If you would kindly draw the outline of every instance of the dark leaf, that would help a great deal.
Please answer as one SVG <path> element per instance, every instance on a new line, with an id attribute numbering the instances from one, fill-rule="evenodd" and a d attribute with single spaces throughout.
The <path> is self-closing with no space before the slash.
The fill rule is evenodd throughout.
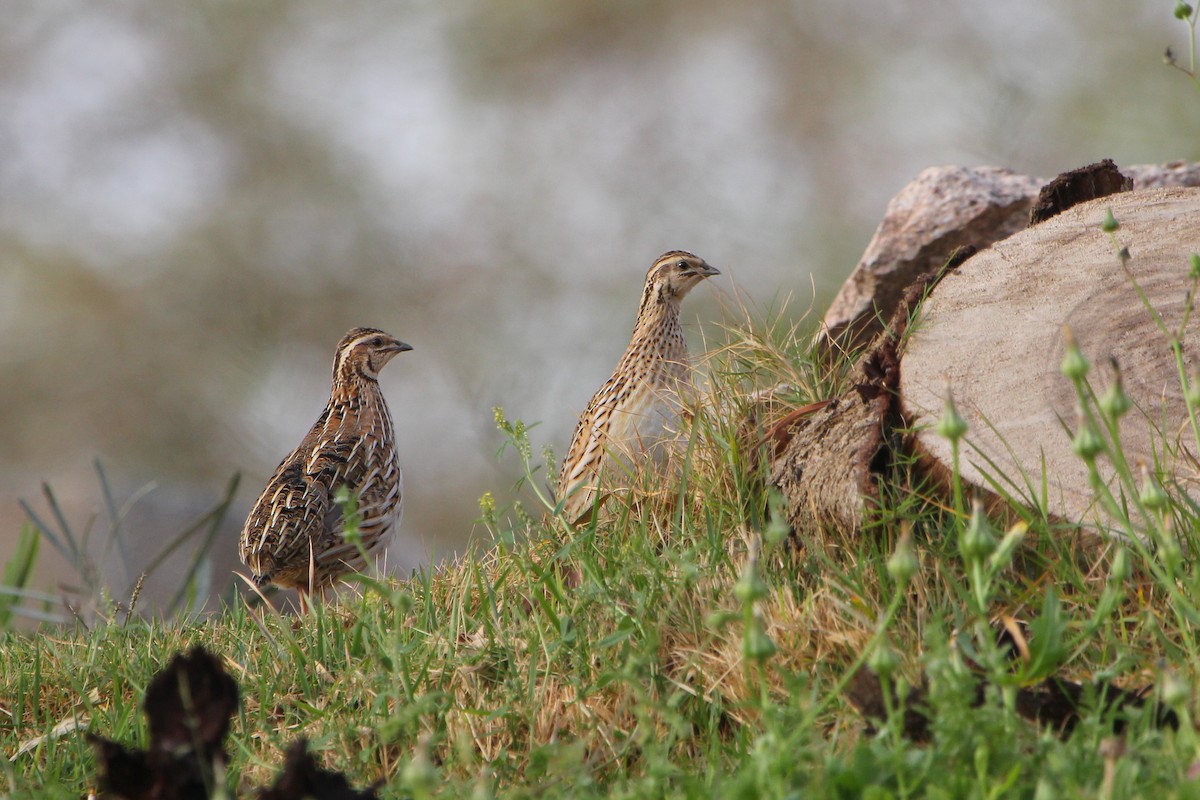
<path id="1" fill-rule="evenodd" d="M 353 789 L 343 774 L 322 769 L 308 752 L 306 740 L 300 739 L 289 748 L 284 769 L 272 788 L 260 790 L 258 800 L 376 800 L 377 796 L 374 786 L 362 791 Z"/>
<path id="2" fill-rule="evenodd" d="M 148 687 L 143 707 L 149 721 L 150 741 L 147 751 L 126 750 L 123 746 L 98 737 L 88 737 L 97 750 L 98 781 L 108 797 L 124 800 L 207 800 L 222 780 L 227 759 L 223 744 L 238 704 L 238 685 L 225 671 L 217 658 L 197 646 L 187 655 L 177 654 L 163 671 L 159 672 Z"/>
<path id="3" fill-rule="evenodd" d="M 126 750 L 121 744 L 90 734 L 86 737 L 96 750 L 98 775 L 98 781 L 108 795 L 125 800 L 147 800 L 158 795 L 154 795 L 154 777 L 148 767 L 145 752 Z"/>
<path id="4" fill-rule="evenodd" d="M 154 678 L 148 687 L 144 704 L 150 730 L 150 753 L 164 757 L 172 757 L 194 748 L 205 761 L 223 751 L 223 742 L 228 733 L 232 716 L 237 712 L 239 694 L 236 681 L 224 671 L 219 659 L 197 646 L 187 655 L 177 654 L 163 671 Z"/>

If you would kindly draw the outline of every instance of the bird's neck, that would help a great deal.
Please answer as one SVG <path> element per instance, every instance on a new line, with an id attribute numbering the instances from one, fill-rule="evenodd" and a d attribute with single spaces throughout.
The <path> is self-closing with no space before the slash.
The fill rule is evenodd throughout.
<path id="1" fill-rule="evenodd" d="M 654 336 L 661 336 L 664 332 L 680 329 L 680 307 L 679 298 L 667 295 L 654 287 L 647 287 L 640 306 L 634 329 L 633 340 Z"/>
<path id="2" fill-rule="evenodd" d="M 656 296 L 648 290 L 643 300 L 625 358 L 636 360 L 659 358 L 674 362 L 686 362 L 686 347 L 680 317 L 679 298 Z"/>
<path id="3" fill-rule="evenodd" d="M 369 428 L 382 427 L 390 436 L 391 426 L 390 416 L 378 382 L 357 372 L 340 375 L 331 392 L 326 420 L 328 425 L 340 428 L 347 425 L 361 425 Z"/>
<path id="4" fill-rule="evenodd" d="M 370 378 L 351 365 L 347 365 L 335 375 L 331 400 L 343 400 L 348 401 L 358 398 L 379 395 L 379 388 L 377 380 Z"/>

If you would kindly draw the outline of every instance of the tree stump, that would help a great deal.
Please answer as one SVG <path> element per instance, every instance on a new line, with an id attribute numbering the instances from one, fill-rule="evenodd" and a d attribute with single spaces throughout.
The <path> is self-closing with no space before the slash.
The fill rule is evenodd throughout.
<path id="1" fill-rule="evenodd" d="M 1120 422 L 1120 440 L 1130 464 L 1143 462 L 1165 482 L 1176 482 L 1200 500 L 1196 453 L 1169 336 L 1157 327 L 1156 313 L 1171 334 L 1178 331 L 1190 298 L 1189 257 L 1200 250 L 1200 189 L 1171 188 L 1123 193 L 1086 202 L 984 249 L 941 280 L 925 300 L 901 350 L 899 409 L 915 432 L 910 441 L 936 475 L 949 476 L 951 444 L 932 430 L 950 393 L 969 428 L 960 450 L 960 473 L 966 484 L 987 495 L 1016 497 L 1028 505 L 1043 505 L 1051 517 L 1109 531 L 1115 523 L 1096 505 L 1084 462 L 1072 451 L 1072 438 L 1079 425 L 1076 395 L 1070 381 L 1060 373 L 1067 328 L 1093 368 L 1088 377 L 1097 397 L 1114 381 L 1116 365 L 1135 407 Z M 1181 333 L 1187 373 L 1196 372 L 1200 333 L 1194 320 Z M 1114 237 L 1100 228 L 1109 208 L 1120 225 Z M 1100 458 L 1100 475 L 1111 484 L 1115 475 L 1110 461 Z M 1153 312 L 1138 298 L 1137 281 Z"/>

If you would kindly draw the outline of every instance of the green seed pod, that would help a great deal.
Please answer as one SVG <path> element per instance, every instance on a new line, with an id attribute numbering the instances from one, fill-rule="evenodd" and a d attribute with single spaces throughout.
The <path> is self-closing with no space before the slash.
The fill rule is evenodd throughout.
<path id="1" fill-rule="evenodd" d="M 886 565 L 889 575 L 901 586 L 906 585 L 919 569 L 919 562 L 912 546 L 910 531 L 905 531 L 898 540 L 896 547 Z"/>
<path id="2" fill-rule="evenodd" d="M 1193 372 L 1189 377 L 1185 397 L 1187 403 L 1193 408 L 1200 407 L 1200 376 Z"/>
<path id="3" fill-rule="evenodd" d="M 1088 462 L 1092 462 L 1105 449 L 1103 440 L 1093 426 L 1086 422 L 1081 425 L 1072 442 L 1072 450 L 1083 459 Z"/>
<path id="4" fill-rule="evenodd" d="M 996 550 L 997 542 L 995 530 L 984 513 L 982 502 L 977 499 L 973 500 L 971 518 L 960 539 L 960 551 L 966 563 L 980 562 L 986 559 Z"/>
<path id="5" fill-rule="evenodd" d="M 1178 540 L 1168 521 L 1168 523 L 1160 534 L 1157 541 L 1158 547 L 1156 554 L 1159 560 L 1170 573 L 1177 573 L 1182 563 L 1182 550 Z"/>
<path id="6" fill-rule="evenodd" d="M 948 393 L 943 414 L 936 423 L 935 430 L 940 436 L 952 442 L 956 442 L 964 436 L 968 430 L 968 424 L 958 413 L 952 397 Z"/>
<path id="7" fill-rule="evenodd" d="M 899 659 L 887 640 L 880 642 L 870 655 L 867 662 L 868 667 L 881 678 L 886 680 L 893 674 L 899 665 Z"/>
<path id="8" fill-rule="evenodd" d="M 1126 548 L 1122 546 L 1118 546 L 1113 558 L 1109 573 L 1109 580 L 1114 583 L 1124 583 L 1131 577 L 1131 567 L 1129 561 L 1128 552 Z"/>
<path id="9" fill-rule="evenodd" d="M 743 642 L 743 658 L 761 663 L 773 656 L 777 651 L 777 647 L 766 632 L 765 627 L 761 619 L 756 614 L 748 625 Z"/>
<path id="10" fill-rule="evenodd" d="M 1158 482 L 1147 472 L 1144 478 L 1139 494 L 1139 501 L 1143 507 L 1153 511 L 1161 511 L 1169 505 L 1169 497 Z"/>
<path id="11" fill-rule="evenodd" d="M 1122 381 L 1118 373 L 1117 379 L 1099 399 L 1099 407 L 1103 413 L 1113 420 L 1117 420 L 1129 411 L 1132 407 L 1132 401 L 1124 390 Z"/>
<path id="12" fill-rule="evenodd" d="M 1068 334 L 1065 353 L 1059 369 L 1063 375 L 1074 382 L 1082 381 L 1087 375 L 1091 366 L 1072 338 Z"/>
<path id="13" fill-rule="evenodd" d="M 756 560 L 751 557 L 747 562 L 738 580 L 733 589 L 735 597 L 743 604 L 751 603 L 765 598 L 768 593 L 768 586 L 757 576 Z"/>

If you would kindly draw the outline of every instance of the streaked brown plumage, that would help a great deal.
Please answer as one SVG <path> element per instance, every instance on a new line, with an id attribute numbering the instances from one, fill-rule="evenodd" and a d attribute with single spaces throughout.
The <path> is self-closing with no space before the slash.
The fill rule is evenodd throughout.
<path id="1" fill-rule="evenodd" d="M 402 475 L 395 448 L 391 416 L 377 381 L 379 371 L 396 355 L 413 348 L 378 329 L 356 327 L 345 335 L 337 345 L 331 393 L 327 406 L 298 447 L 284 458 L 248 516 L 240 538 L 240 553 L 258 586 L 272 584 L 305 592 L 328 587 L 341 575 L 367 567 L 358 548 L 344 539 L 344 508 L 334 501 L 340 488 L 345 487 L 356 504 L 362 546 L 369 556 L 379 554 L 399 524 L 402 508 Z"/>
<path id="2" fill-rule="evenodd" d="M 606 458 L 632 464 L 677 428 L 681 405 L 680 384 L 691 384 L 690 364 L 680 319 L 680 301 L 698 282 L 720 272 L 693 254 L 682 251 L 669 251 L 658 258 L 647 274 L 641 302 L 631 341 L 612 376 L 595 394 L 579 420 L 559 475 L 558 494 L 566 518 L 573 521 L 583 518 L 592 508 Z"/>

